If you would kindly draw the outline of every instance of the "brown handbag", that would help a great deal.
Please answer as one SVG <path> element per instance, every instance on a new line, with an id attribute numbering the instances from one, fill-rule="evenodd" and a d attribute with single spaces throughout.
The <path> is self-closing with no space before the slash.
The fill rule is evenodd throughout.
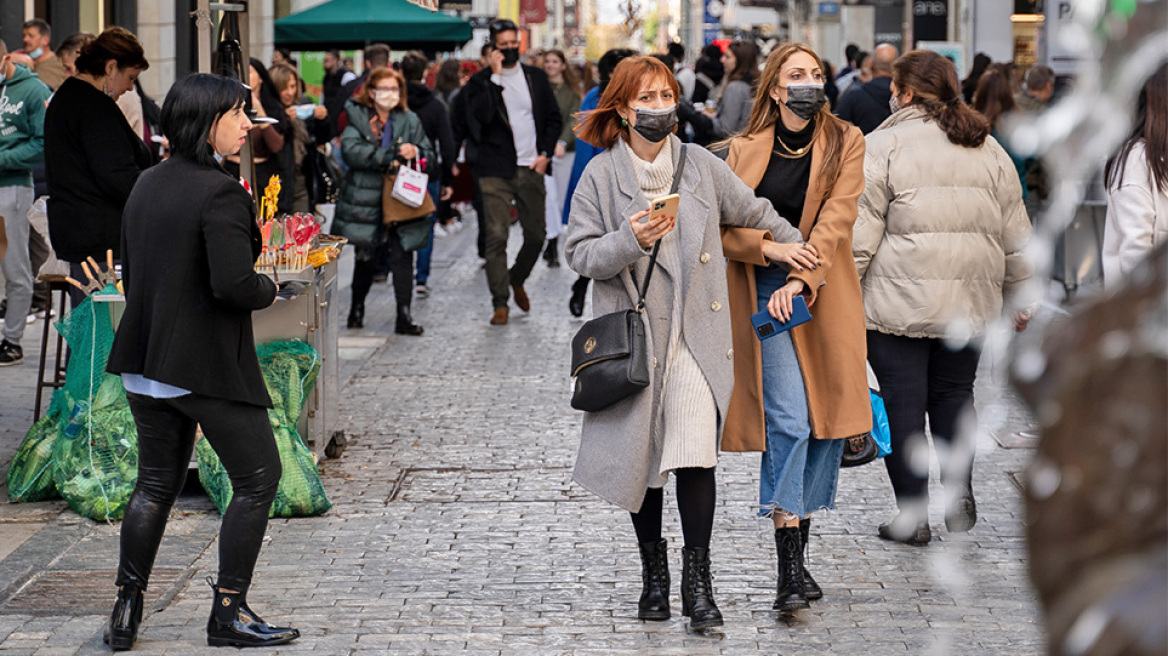
<path id="1" fill-rule="evenodd" d="M 394 198 L 392 194 L 397 173 L 387 174 L 383 177 L 382 207 L 384 224 L 391 224 L 427 216 L 435 212 L 436 207 L 428 191 L 422 204 L 417 207 L 412 207 Z"/>

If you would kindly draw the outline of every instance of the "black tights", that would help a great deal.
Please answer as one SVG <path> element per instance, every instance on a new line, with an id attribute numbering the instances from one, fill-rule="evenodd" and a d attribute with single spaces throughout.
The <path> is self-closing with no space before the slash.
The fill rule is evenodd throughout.
<path id="1" fill-rule="evenodd" d="M 227 470 L 234 493 L 223 517 L 219 543 L 219 587 L 246 593 L 262 545 L 270 507 L 275 497 L 281 474 L 281 463 L 267 412 L 263 407 L 192 394 L 170 399 L 159 399 L 127 392 L 127 397 L 138 431 L 139 475 L 125 514 L 121 529 L 121 554 L 117 580 L 118 587 L 130 584 L 146 589 L 171 509 L 185 482 L 196 435 L 196 423 L 200 424 L 205 436 Z"/>
<path id="2" fill-rule="evenodd" d="M 715 468 L 683 468 L 674 471 L 677 497 L 685 547 L 709 548 L 712 531 L 716 498 Z M 630 513 L 636 533 L 638 542 L 655 542 L 660 540 L 662 532 L 663 488 L 648 488 L 640 512 Z"/>

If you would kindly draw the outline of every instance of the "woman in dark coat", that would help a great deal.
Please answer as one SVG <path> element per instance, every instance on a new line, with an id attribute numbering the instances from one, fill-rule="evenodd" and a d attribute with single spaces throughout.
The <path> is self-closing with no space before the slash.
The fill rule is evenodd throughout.
<path id="1" fill-rule="evenodd" d="M 253 268 L 261 247 L 253 199 L 215 160 L 238 152 L 251 125 L 245 111 L 248 90 L 242 84 L 224 77 L 197 73 L 173 85 L 162 109 L 162 127 L 170 141 L 172 157 L 141 176 L 126 204 L 122 245 L 126 305 L 108 361 L 108 371 L 121 374 L 138 433 L 139 476 L 122 524 L 117 598 L 105 641 L 117 651 L 132 648 L 141 618 L 142 599 L 171 508 L 185 482 L 198 424 L 229 474 L 234 494 L 223 518 L 219 555 L 219 575 L 206 634 L 209 646 L 268 646 L 286 643 L 300 636 L 296 629 L 269 626 L 247 607 L 246 597 L 281 474 L 281 463 L 266 408 L 271 406 L 253 343 L 251 313 L 274 302 L 277 285 Z"/>
<path id="2" fill-rule="evenodd" d="M 413 254 L 403 249 L 396 225 L 383 226 L 382 197 L 384 175 L 405 162 L 421 157 L 434 162 L 434 151 L 418 116 L 407 108 L 406 85 L 401 73 L 388 68 L 378 68 L 371 72 L 361 91 L 345 104 L 347 124 L 341 135 L 342 156 L 349 168 L 343 181 L 332 230 L 355 245 L 357 252 L 351 288 L 352 300 L 347 324 L 349 328 L 363 328 L 364 300 L 371 286 L 376 267 L 376 255 L 379 247 L 388 246 L 397 304 L 396 334 L 422 335 L 422 327 L 413 323 L 410 312 L 413 289 Z"/>

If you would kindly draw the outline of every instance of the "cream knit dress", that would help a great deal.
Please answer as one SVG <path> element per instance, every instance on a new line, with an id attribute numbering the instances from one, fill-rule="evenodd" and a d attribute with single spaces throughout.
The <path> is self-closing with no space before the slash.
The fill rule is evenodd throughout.
<path id="1" fill-rule="evenodd" d="M 717 411 L 713 394 L 698 363 L 685 342 L 682 321 L 685 292 L 679 230 L 674 229 L 662 239 L 658 257 L 658 272 L 654 273 L 652 284 L 671 285 L 674 302 L 659 404 L 653 427 L 655 437 L 662 436 L 662 452 L 656 480 L 649 487 L 663 487 L 670 471 L 681 468 L 711 468 L 717 465 Z M 618 147 L 624 149 L 632 163 L 638 183 L 647 201 L 669 194 L 672 184 L 674 171 L 671 141 L 667 140 L 655 160 L 650 163 L 639 158 L 624 139 L 617 139 Z"/>

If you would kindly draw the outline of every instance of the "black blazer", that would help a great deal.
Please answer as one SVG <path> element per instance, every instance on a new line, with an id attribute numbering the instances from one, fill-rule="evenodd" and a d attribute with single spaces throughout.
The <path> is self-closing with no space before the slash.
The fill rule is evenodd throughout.
<path id="1" fill-rule="evenodd" d="M 201 166 L 186 157 L 175 156 L 142 174 L 126 204 L 122 236 L 122 270 L 127 303 L 109 358 L 108 371 L 115 374 L 135 373 L 206 396 L 272 407 L 259 366 L 253 338 L 251 312 L 272 304 L 277 290 L 271 279 L 253 269 L 262 245 L 252 197 L 222 169 Z"/>
<path id="2" fill-rule="evenodd" d="M 517 156 L 512 132 L 503 97 L 503 87 L 490 81 L 491 70 L 486 68 L 473 75 L 455 98 L 451 116 L 456 145 L 466 140 L 473 146 L 467 149 L 468 157 L 473 153 L 474 159 L 470 163 L 479 176 L 513 177 L 517 168 Z M 535 123 L 537 151 L 551 159 L 562 128 L 562 117 L 552 88 L 545 73 L 538 68 L 521 65 L 532 97 L 532 111 Z M 550 160 L 546 174 L 552 173 Z"/>
<path id="3" fill-rule="evenodd" d="M 152 164 L 150 152 L 142 140 L 132 129 L 116 103 L 90 84 L 76 78 L 68 78 L 51 99 L 45 115 L 45 160 L 48 188 L 48 220 L 51 242 L 58 258 L 78 264 L 90 256 L 103 263 L 108 248 L 119 256 L 121 223 L 124 206 L 141 172 Z"/>

